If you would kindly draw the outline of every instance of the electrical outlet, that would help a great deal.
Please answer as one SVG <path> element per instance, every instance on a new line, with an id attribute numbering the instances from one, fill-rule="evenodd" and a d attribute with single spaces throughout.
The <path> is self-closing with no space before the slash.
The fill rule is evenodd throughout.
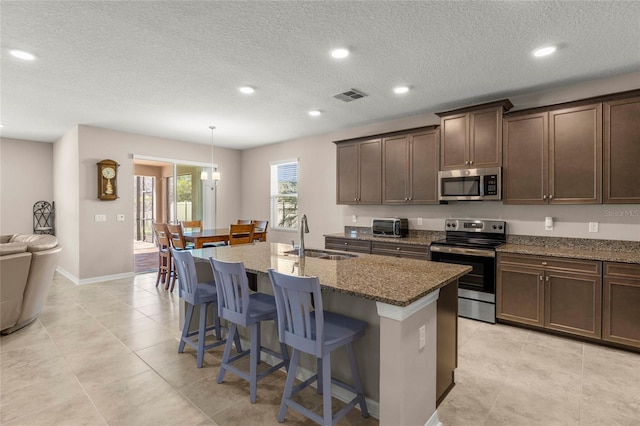
<path id="1" fill-rule="evenodd" d="M 352 215 L 352 223 L 357 223 L 357 215 Z"/>
<path id="2" fill-rule="evenodd" d="M 94 217 L 94 221 L 97 222 L 106 222 L 106 215 L 95 215 Z"/>
<path id="3" fill-rule="evenodd" d="M 423 349 L 426 345 L 426 325 L 422 325 L 419 329 L 419 349 Z"/>
<path id="4" fill-rule="evenodd" d="M 125 218 L 125 215 L 123 214 L 117 214 L 116 219 L 117 222 L 124 222 Z"/>
<path id="5" fill-rule="evenodd" d="M 421 226 L 423 225 L 423 221 L 421 217 L 418 217 L 417 220 L 417 225 Z"/>
<path id="6" fill-rule="evenodd" d="M 553 222 L 553 218 L 551 217 L 546 217 L 545 220 L 545 230 L 553 230 L 553 226 L 554 226 Z"/>
<path id="7" fill-rule="evenodd" d="M 595 233 L 599 232 L 599 223 L 597 222 L 589 222 L 589 232 L 591 233 Z"/>

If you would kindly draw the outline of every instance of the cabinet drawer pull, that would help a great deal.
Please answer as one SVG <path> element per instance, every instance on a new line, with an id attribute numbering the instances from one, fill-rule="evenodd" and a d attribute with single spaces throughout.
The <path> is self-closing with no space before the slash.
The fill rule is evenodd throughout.
<path id="1" fill-rule="evenodd" d="M 547 266 L 548 264 L 548 263 L 544 261 L 540 263 L 542 264 L 540 265 Z"/>
<path id="2" fill-rule="evenodd" d="M 344 245 L 348 245 L 348 242 L 344 242 Z"/>
<path id="3" fill-rule="evenodd" d="M 399 247 L 398 247 L 395 249 L 399 251 L 402 249 Z"/>

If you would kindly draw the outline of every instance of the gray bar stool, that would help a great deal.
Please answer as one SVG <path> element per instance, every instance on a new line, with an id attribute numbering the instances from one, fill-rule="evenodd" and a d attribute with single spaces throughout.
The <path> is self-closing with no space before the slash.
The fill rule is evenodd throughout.
<path id="1" fill-rule="evenodd" d="M 210 258 L 210 262 L 213 269 L 218 296 L 218 308 L 219 316 L 230 323 L 228 336 L 218 377 L 217 382 L 222 383 L 227 369 L 250 383 L 250 402 L 255 404 L 257 395 L 257 382 L 282 367 L 288 368 L 289 360 L 287 349 L 285 343 L 280 343 L 281 355 L 261 345 L 261 321 L 277 321 L 277 316 L 275 300 L 273 296 L 262 293 L 251 293 L 245 268 L 243 262 L 225 262 Z M 250 349 L 239 353 L 230 359 L 230 353 L 234 339 L 239 339 L 237 327 L 250 327 Z M 277 364 L 258 374 L 257 366 L 260 361 L 261 351 L 283 360 Z M 249 374 L 237 368 L 232 363 L 250 354 L 250 370 Z"/>
<path id="2" fill-rule="evenodd" d="M 187 309 L 182 333 L 179 345 L 178 352 L 182 353 L 186 343 L 197 350 L 197 367 L 201 368 L 203 364 L 204 352 L 217 346 L 224 344 L 226 340 L 222 340 L 220 319 L 216 308 L 213 312 L 214 326 L 206 327 L 207 310 L 209 306 L 217 303 L 218 299 L 215 284 L 212 282 L 198 283 L 194 260 L 190 251 L 180 251 L 172 248 L 171 251 L 178 274 L 179 292 L 179 297 L 185 301 Z M 189 329 L 195 305 L 200 305 L 199 329 L 189 333 Z M 206 333 L 214 329 L 217 341 L 205 346 Z M 238 337 L 237 342 L 237 351 L 242 351 Z M 196 335 L 198 336 L 197 343 L 191 338 Z"/>
<path id="3" fill-rule="evenodd" d="M 363 417 L 369 416 L 352 344 L 355 339 L 364 335 L 367 326 L 366 322 L 323 310 L 322 299 L 318 277 L 301 277 L 283 274 L 268 269 L 275 295 L 278 317 L 278 332 L 280 340 L 293 348 L 291 359 L 277 422 L 283 422 L 288 406 L 322 425 L 333 425 L 358 403 Z M 343 346 L 346 348 L 354 382 L 353 386 L 331 378 L 331 352 Z M 291 399 L 314 381 L 318 381 L 318 392 L 323 394 L 323 416 L 319 415 Z M 316 356 L 318 369 L 316 374 L 293 388 L 301 352 Z M 331 383 L 357 394 L 350 402 L 333 416 L 331 400 Z M 315 311 L 312 305 L 312 298 L 315 303 Z"/>

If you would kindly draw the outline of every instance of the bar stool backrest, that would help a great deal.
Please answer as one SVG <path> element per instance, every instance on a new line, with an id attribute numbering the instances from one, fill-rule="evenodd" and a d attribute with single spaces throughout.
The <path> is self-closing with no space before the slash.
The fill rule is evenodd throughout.
<path id="1" fill-rule="evenodd" d="M 321 358 L 322 356 L 324 321 L 320 284 L 317 277 L 301 277 L 284 274 L 269 269 L 269 273 L 273 287 L 277 310 L 278 320 L 278 333 L 280 341 L 294 348 Z M 312 297 L 315 305 L 315 311 L 312 305 Z"/>
<path id="2" fill-rule="evenodd" d="M 177 269 L 179 288 L 179 297 L 184 299 L 184 301 L 193 305 L 197 305 L 201 303 L 199 299 L 197 290 L 198 282 L 195 265 L 191 252 L 171 249 L 172 254 L 174 258 L 174 262 Z"/>
<path id="3" fill-rule="evenodd" d="M 249 316 L 248 318 L 250 297 L 248 280 L 245 268 L 243 262 L 226 262 L 210 258 L 210 261 L 213 269 L 218 297 L 218 306 L 219 316 L 229 321 L 244 327 L 249 326 Z"/>

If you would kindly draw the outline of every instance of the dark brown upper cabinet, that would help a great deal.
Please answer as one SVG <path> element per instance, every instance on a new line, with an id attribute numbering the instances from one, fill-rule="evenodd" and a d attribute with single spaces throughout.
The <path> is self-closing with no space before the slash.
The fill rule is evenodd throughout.
<path id="1" fill-rule="evenodd" d="M 383 138 L 382 145 L 382 204 L 438 204 L 437 182 L 440 138 L 439 128 L 430 128 L 425 130 L 406 134 L 401 134 Z"/>
<path id="2" fill-rule="evenodd" d="M 604 203 L 640 203 L 640 144 L 640 96 L 630 98 L 604 102 Z"/>
<path id="3" fill-rule="evenodd" d="M 506 117 L 504 121 L 504 155 L 503 194 L 505 204 L 595 204 L 601 202 L 602 162 L 602 103 L 592 104 L 541 112 L 538 111 Z"/>
<path id="4" fill-rule="evenodd" d="M 337 142 L 337 165 L 336 198 L 337 204 L 381 204 L 381 137 L 367 140 Z"/>
<path id="5" fill-rule="evenodd" d="M 445 112 L 436 113 L 441 119 L 441 131 L 442 143 L 440 153 L 440 170 L 451 170 L 469 168 L 502 167 L 502 127 L 503 113 L 513 107 L 512 103 L 507 99 L 499 101 Z"/>

